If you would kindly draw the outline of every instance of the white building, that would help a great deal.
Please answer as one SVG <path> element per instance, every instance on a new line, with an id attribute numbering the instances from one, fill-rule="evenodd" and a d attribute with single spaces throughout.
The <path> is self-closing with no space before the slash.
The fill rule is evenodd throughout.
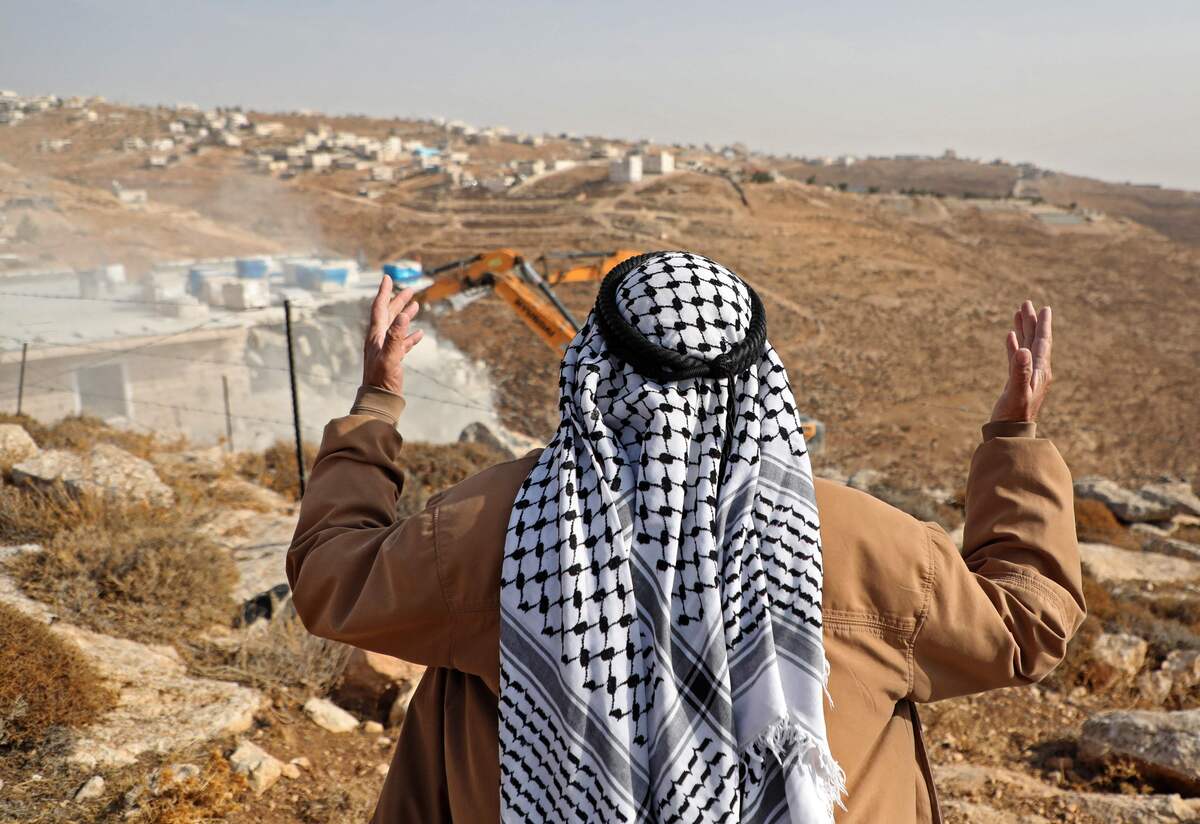
<path id="1" fill-rule="evenodd" d="M 645 173 L 650 174 L 668 174 L 674 172 L 675 168 L 674 156 L 670 153 L 665 151 L 659 151 L 645 155 L 644 168 Z"/>
<path id="2" fill-rule="evenodd" d="M 530 177 L 542 174 L 546 171 L 546 165 L 545 161 L 538 159 L 526 160 L 518 162 L 517 170 L 523 176 Z"/>
<path id="3" fill-rule="evenodd" d="M 641 155 L 630 155 L 623 158 L 614 160 L 609 165 L 609 181 L 616 183 L 633 183 L 641 181 L 643 176 L 643 159 Z"/>

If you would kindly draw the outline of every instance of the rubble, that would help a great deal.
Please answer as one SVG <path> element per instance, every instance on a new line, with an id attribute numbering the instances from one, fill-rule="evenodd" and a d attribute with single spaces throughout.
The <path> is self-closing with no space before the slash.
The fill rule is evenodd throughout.
<path id="1" fill-rule="evenodd" d="M 272 787 L 284 773 L 284 766 L 282 762 L 255 744 L 245 739 L 240 739 L 236 750 L 229 757 L 230 764 L 234 771 L 247 777 L 248 784 L 256 795 L 261 795 Z"/>
<path id="2" fill-rule="evenodd" d="M 94 775 L 83 784 L 74 795 L 74 802 L 81 803 L 99 798 L 103 795 L 106 783 L 103 777 L 99 775 Z"/>
<path id="3" fill-rule="evenodd" d="M 330 732 L 343 733 L 352 731 L 358 727 L 358 721 L 351 714 L 324 698 L 312 697 L 304 705 L 304 709 L 314 723 Z"/>
<path id="4" fill-rule="evenodd" d="M 60 483 L 72 495 L 94 494 L 126 502 L 144 501 L 161 506 L 170 506 L 174 501 L 174 493 L 159 477 L 150 463 L 108 443 L 98 443 L 85 455 L 63 450 L 45 450 L 12 466 L 12 479 L 19 484 L 48 488 Z"/>
<path id="5" fill-rule="evenodd" d="M 1148 642 L 1137 636 L 1125 633 L 1100 633 L 1093 646 L 1093 685 L 1098 688 L 1104 688 L 1118 681 L 1131 678 L 1139 672 L 1145 661 L 1149 646 Z"/>
<path id="6" fill-rule="evenodd" d="M 10 467 L 32 457 L 37 454 L 39 448 L 23 427 L 17 424 L 0 424 L 0 467 Z"/>
<path id="7" fill-rule="evenodd" d="M 1192 794 L 1200 791 L 1200 709 L 1177 711 L 1136 711 L 1118 710 L 1099 713 L 1084 723 L 1078 752 L 1084 760 L 1096 762 L 1116 757 L 1130 760 L 1138 764 L 1145 772 Z"/>

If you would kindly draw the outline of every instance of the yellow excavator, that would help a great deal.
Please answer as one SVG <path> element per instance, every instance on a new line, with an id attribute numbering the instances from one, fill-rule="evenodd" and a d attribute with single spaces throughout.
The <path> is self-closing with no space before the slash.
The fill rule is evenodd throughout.
<path id="1" fill-rule="evenodd" d="M 480 293 L 489 288 L 506 301 L 516 314 L 548 346 L 560 357 L 581 326 L 553 291 L 555 285 L 602 280 L 616 265 L 642 252 L 625 249 L 607 252 L 575 252 L 549 253 L 537 258 L 544 271 L 550 261 L 574 262 L 584 260 L 596 261 L 553 270 L 544 276 L 514 249 L 501 248 L 444 264 L 424 273 L 434 278 L 434 282 L 416 296 L 421 303 L 427 304 L 465 294 Z M 801 429 L 812 450 L 817 452 L 824 444 L 824 424 L 801 415 Z"/>
<path id="2" fill-rule="evenodd" d="M 580 325 L 551 288 L 556 285 L 600 280 L 619 263 L 641 252 L 635 251 L 549 253 L 537 259 L 544 271 L 548 262 L 561 260 L 571 262 L 590 259 L 596 262 L 557 269 L 544 276 L 517 251 L 507 248 L 500 248 L 439 266 L 424 273 L 436 280 L 416 297 L 421 303 L 428 304 L 462 294 L 490 289 L 507 302 L 520 319 L 536 333 L 542 341 L 559 355 L 575 336 Z"/>

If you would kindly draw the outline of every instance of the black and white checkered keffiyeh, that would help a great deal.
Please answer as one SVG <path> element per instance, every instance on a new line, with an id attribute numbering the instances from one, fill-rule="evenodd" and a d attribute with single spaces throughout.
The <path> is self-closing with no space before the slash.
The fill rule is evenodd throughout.
<path id="1" fill-rule="evenodd" d="M 664 383 L 645 378 L 610 352 L 593 313 L 565 354 L 560 379 L 561 426 L 518 493 L 510 521 L 502 570 L 501 685 L 499 715 L 502 821 L 519 822 L 832 822 L 845 780 L 828 747 L 823 711 L 827 667 L 821 635 L 822 556 L 811 469 L 785 367 L 769 344 L 756 364 L 726 381 L 700 377 Z M 626 275 L 617 290 L 617 310 L 649 340 L 705 361 L 730 350 L 745 336 L 750 317 L 749 289 L 737 276 L 707 258 L 678 251 L 647 255 Z M 735 431 L 725 433 L 728 403 L 736 404 Z M 732 437 L 724 477 L 718 477 L 726 437 Z"/>

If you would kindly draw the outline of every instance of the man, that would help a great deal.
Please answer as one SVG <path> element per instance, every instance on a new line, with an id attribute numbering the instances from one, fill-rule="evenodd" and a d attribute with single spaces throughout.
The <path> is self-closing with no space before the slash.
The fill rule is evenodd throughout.
<path id="1" fill-rule="evenodd" d="M 386 277 L 373 306 L 362 385 L 349 415 L 328 424 L 287 561 L 296 608 L 312 633 L 429 666 L 412 701 L 374 821 L 831 821 L 848 822 L 924 822 L 941 820 L 914 703 L 1038 681 L 1057 664 L 1084 616 L 1069 471 L 1051 443 L 1035 437 L 1035 422 L 1050 383 L 1051 311 L 1023 303 L 1006 338 L 1009 374 L 970 467 L 962 553 L 945 533 L 847 486 L 813 479 L 785 369 L 766 339 L 765 313 L 753 290 L 729 270 L 696 254 L 665 252 L 632 258 L 605 278 L 594 311 L 564 357 L 560 382 L 561 425 L 547 448 L 485 471 L 432 498 L 423 512 L 398 524 L 393 517 L 400 487 L 403 358 L 421 337 L 408 329 L 417 309 L 408 289 L 393 297 Z"/>

